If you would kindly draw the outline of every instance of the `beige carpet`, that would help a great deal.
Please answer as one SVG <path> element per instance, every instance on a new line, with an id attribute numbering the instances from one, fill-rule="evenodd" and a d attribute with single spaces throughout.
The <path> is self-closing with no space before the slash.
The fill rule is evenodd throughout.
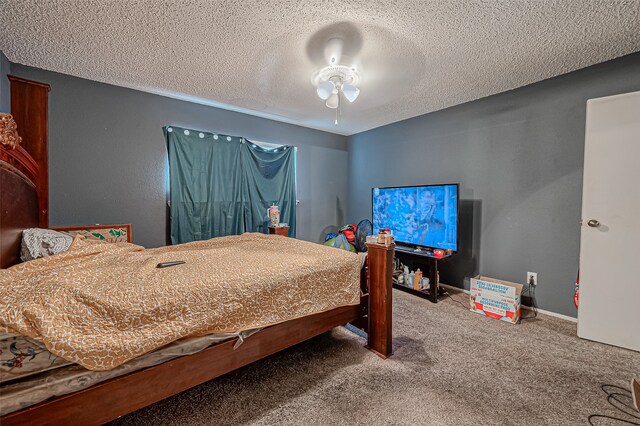
<path id="1" fill-rule="evenodd" d="M 473 314 L 449 298 L 436 305 L 406 293 L 394 291 L 394 357 L 384 361 L 363 348 L 364 340 L 346 329 L 340 328 L 249 366 L 170 398 L 118 420 L 117 425 L 416 425 L 585 425 L 590 414 L 606 414 L 638 422 L 616 410 L 607 403 L 607 396 L 599 387 L 606 383 L 628 388 L 631 375 L 640 375 L 640 353 L 582 340 L 576 337 L 576 324 L 545 316 L 515 326 Z M 623 423 L 605 419 L 592 419 L 595 425 L 619 425 Z M 466 303 L 465 294 L 456 294 L 455 298 Z M 630 399 L 623 394 L 620 400 L 630 404 Z"/>

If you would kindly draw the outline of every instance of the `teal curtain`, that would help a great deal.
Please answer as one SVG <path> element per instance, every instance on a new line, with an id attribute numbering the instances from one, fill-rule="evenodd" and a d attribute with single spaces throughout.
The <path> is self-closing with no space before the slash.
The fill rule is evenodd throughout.
<path id="1" fill-rule="evenodd" d="M 295 237 L 295 150 L 288 146 L 272 149 L 262 148 L 242 138 L 204 132 L 172 126 L 163 127 L 168 152 L 170 185 L 170 213 L 171 243 L 176 244 L 229 235 L 236 235 L 246 231 L 255 232 L 267 232 L 268 219 L 267 210 L 271 204 L 276 203 L 281 209 L 281 222 L 289 222 L 291 235 Z"/>
<path id="2" fill-rule="evenodd" d="M 291 146 L 285 146 L 273 149 L 267 149 L 247 141 L 241 145 L 241 156 L 243 175 L 243 194 L 247 210 L 245 228 L 249 232 L 267 232 L 268 221 L 267 210 L 273 204 L 278 206 L 281 212 L 280 222 L 289 224 L 289 235 L 295 237 L 296 231 L 295 151 Z"/>

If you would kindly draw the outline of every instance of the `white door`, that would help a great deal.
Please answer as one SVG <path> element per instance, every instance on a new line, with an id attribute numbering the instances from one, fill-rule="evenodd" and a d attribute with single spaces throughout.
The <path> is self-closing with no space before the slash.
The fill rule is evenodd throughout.
<path id="1" fill-rule="evenodd" d="M 627 94 L 588 100 L 587 106 L 580 263 L 580 291 L 578 321 L 578 335 L 583 338 L 640 351 L 640 91 Z"/>

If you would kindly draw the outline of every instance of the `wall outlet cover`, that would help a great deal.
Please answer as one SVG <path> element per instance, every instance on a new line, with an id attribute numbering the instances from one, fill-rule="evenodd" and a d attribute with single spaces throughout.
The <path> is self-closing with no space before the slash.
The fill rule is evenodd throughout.
<path id="1" fill-rule="evenodd" d="M 537 273 L 533 272 L 527 272 L 526 283 L 528 285 L 531 280 L 532 277 L 533 281 L 533 285 L 537 286 L 538 283 L 537 278 Z"/>

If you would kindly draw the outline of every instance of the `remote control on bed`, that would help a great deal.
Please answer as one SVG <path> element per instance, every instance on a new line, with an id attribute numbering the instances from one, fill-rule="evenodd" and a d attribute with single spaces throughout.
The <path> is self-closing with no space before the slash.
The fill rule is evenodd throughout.
<path id="1" fill-rule="evenodd" d="M 172 261 L 168 262 L 164 262 L 158 263 L 156 267 L 159 268 L 163 268 L 178 265 L 183 264 L 186 262 L 184 261 Z"/>

